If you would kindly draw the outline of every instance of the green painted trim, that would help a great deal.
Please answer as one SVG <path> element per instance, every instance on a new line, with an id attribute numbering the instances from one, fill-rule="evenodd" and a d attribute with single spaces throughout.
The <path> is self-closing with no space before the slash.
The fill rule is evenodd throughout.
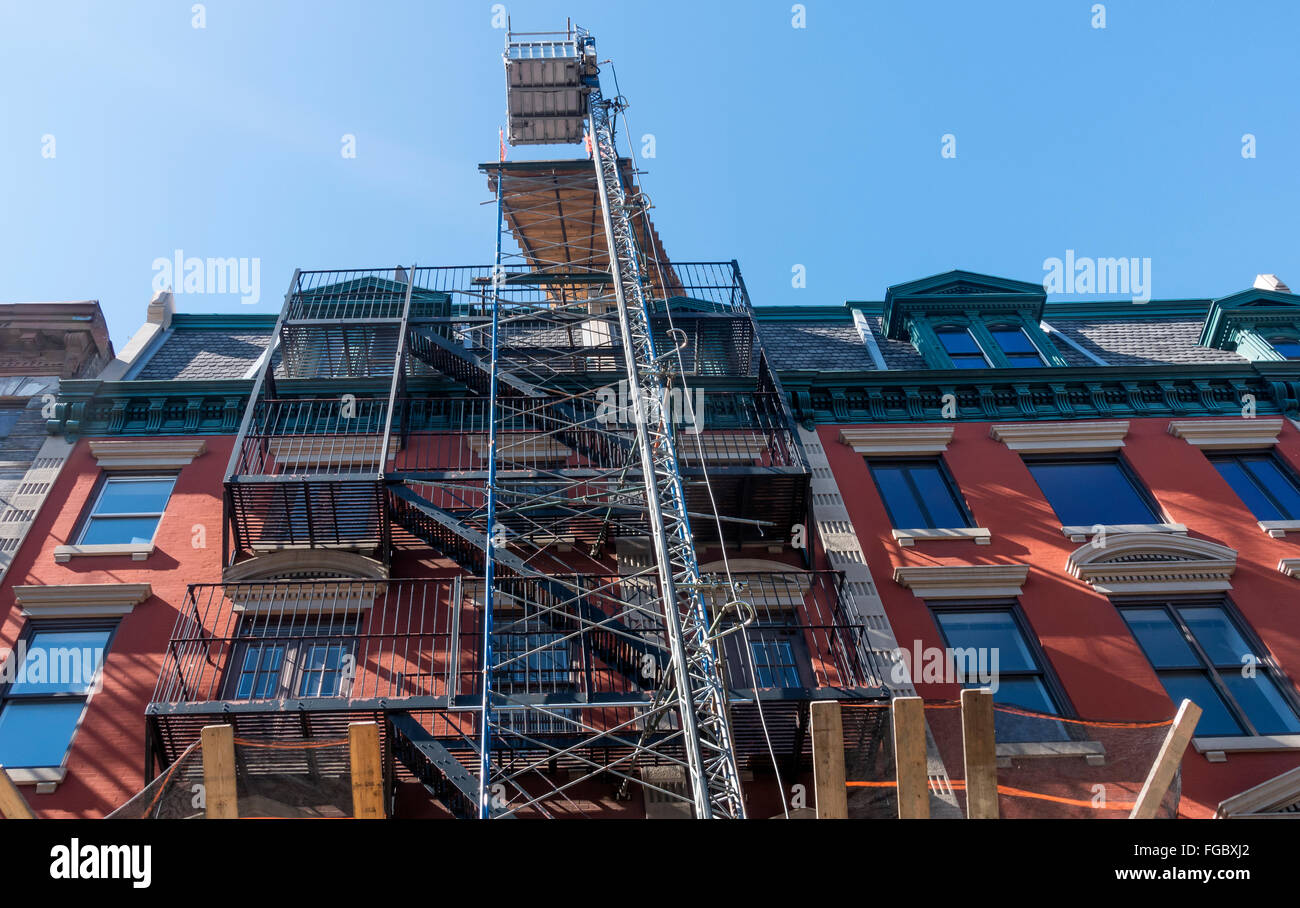
<path id="1" fill-rule="evenodd" d="M 274 314 L 215 314 L 181 313 L 173 313 L 170 328 L 175 329 L 198 330 L 245 330 L 249 331 L 263 329 L 269 334 L 274 327 L 278 316 Z"/>

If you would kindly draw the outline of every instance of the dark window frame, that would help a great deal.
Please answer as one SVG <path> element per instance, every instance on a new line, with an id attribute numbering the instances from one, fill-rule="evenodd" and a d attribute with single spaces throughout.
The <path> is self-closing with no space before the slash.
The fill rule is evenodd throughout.
<path id="1" fill-rule="evenodd" d="M 991 369 L 996 367 L 993 358 L 980 342 L 971 325 L 946 322 L 934 326 L 933 331 L 939 345 L 939 349 L 947 358 L 953 369 Z M 956 353 L 951 352 L 943 340 L 944 334 L 965 334 L 978 352 Z M 972 367 L 961 366 L 958 362 L 973 361 L 977 355 L 982 361 L 984 366 Z"/>
<path id="2" fill-rule="evenodd" d="M 1291 679 L 1280 667 L 1268 649 L 1229 597 L 1116 597 L 1112 602 L 1137 646 L 1159 680 L 1161 672 L 1199 672 L 1206 676 L 1234 719 L 1245 731 L 1238 735 L 1210 735 L 1210 737 L 1269 737 L 1259 732 L 1221 679 L 1219 671 L 1227 666 L 1214 663 L 1178 612 L 1179 608 L 1211 607 L 1220 609 L 1257 659 L 1256 670 L 1266 673 L 1287 704 L 1300 718 L 1300 693 Z M 1200 668 L 1179 667 L 1159 669 L 1124 617 L 1123 610 L 1162 608 L 1168 615 L 1196 658 L 1201 662 Z M 1240 670 L 1242 663 L 1237 662 L 1232 666 Z"/>
<path id="3" fill-rule="evenodd" d="M 1300 345 L 1300 336 L 1293 334 L 1280 334 L 1265 337 L 1264 340 L 1269 346 L 1282 360 L 1291 362 L 1300 361 L 1300 356 L 1288 356 L 1278 348 L 1278 343 L 1293 345 Z"/>
<path id="4" fill-rule="evenodd" d="M 950 528 L 941 526 L 929 516 L 929 509 L 925 504 L 911 475 L 907 474 L 908 487 L 913 496 L 914 503 L 927 518 L 928 527 L 907 527 L 899 525 L 887 498 L 874 471 L 874 467 L 936 466 L 944 487 L 964 519 L 963 528 L 975 528 L 977 524 L 960 488 L 948 467 L 942 454 L 929 456 L 899 457 L 881 457 L 869 456 L 865 458 L 874 486 L 890 520 L 892 529 Z"/>
<path id="5" fill-rule="evenodd" d="M 986 326 L 990 336 L 1011 368 L 1025 368 L 1046 367 L 1050 365 L 1043 353 L 1022 325 L 1014 323 L 994 323 Z M 1032 354 L 1024 351 L 1008 351 L 1003 345 L 997 336 L 998 331 L 1016 332 L 1023 338 L 1037 360 L 1037 365 L 1029 365 L 1012 362 L 1011 357 L 1016 356 L 1027 356 Z"/>
<path id="6" fill-rule="evenodd" d="M 107 631 L 108 635 L 103 646 L 103 652 L 97 675 L 101 678 L 121 621 L 114 619 L 29 619 L 16 640 L 14 650 L 15 654 L 21 644 L 26 652 L 37 633 L 46 632 Z M 82 709 L 64 749 L 63 755 L 57 764 L 38 768 L 65 768 L 73 745 L 84 722 L 88 706 L 94 695 L 94 679 L 87 683 L 87 690 L 83 693 L 64 692 L 54 693 L 29 693 L 11 694 L 10 691 L 16 680 L 0 683 L 0 713 L 9 704 L 15 702 L 82 702 Z M 15 664 L 15 672 L 20 667 Z"/>
<path id="7" fill-rule="evenodd" d="M 1152 522 L 1156 524 L 1168 524 L 1173 522 L 1160 504 L 1122 453 L 1117 452 L 1045 454 L 1024 454 L 1021 458 L 1027 469 L 1036 464 L 1078 464 L 1113 463 L 1118 466 L 1122 476 L 1126 479 L 1141 501 L 1155 518 Z M 1032 479 L 1053 512 L 1060 519 L 1055 507 L 1029 469 Z"/>
<path id="8" fill-rule="evenodd" d="M 1078 718 L 1076 710 L 1021 606 L 1017 599 L 973 599 L 944 601 L 927 600 L 926 603 L 944 646 L 950 649 L 955 648 L 938 617 L 940 613 L 972 613 L 1005 612 L 1009 614 L 1024 644 L 1038 667 L 1037 672 L 1019 671 L 1011 672 L 1003 671 L 999 666 L 999 677 L 1011 679 L 1025 677 L 1040 678 L 1058 710 L 1057 716 L 1063 718 Z M 1074 730 L 1072 723 L 1065 723 L 1068 729 Z"/>
<path id="9" fill-rule="evenodd" d="M 306 658 L 315 646 L 344 645 L 345 654 L 357 659 L 360 637 L 361 617 L 357 614 L 327 615 L 306 611 L 275 615 L 253 613 L 245 615 L 240 623 L 238 640 L 233 644 L 221 686 L 223 699 L 246 702 L 264 699 L 311 699 L 320 697 L 335 698 L 348 696 L 340 679 L 339 691 L 331 695 L 298 693 L 307 675 L 316 674 L 323 680 L 330 670 L 314 673 L 306 669 Z M 281 656 L 275 670 L 274 689 L 269 697 L 254 697 L 262 670 L 260 664 L 254 673 L 254 688 L 247 696 L 239 696 L 239 690 L 249 649 L 254 646 L 261 648 L 278 647 Z M 256 636 L 251 629 L 260 623 L 274 623 L 286 620 L 290 623 L 285 633 L 270 632 Z M 301 619 L 301 627 L 296 626 Z"/>
<path id="10" fill-rule="evenodd" d="M 1277 468 L 1282 477 L 1290 483 L 1296 491 L 1300 494 L 1300 478 L 1295 469 L 1272 449 L 1264 450 L 1254 449 L 1252 450 L 1222 451 L 1207 452 L 1207 458 L 1212 465 L 1222 461 L 1231 461 L 1241 466 L 1241 459 L 1267 460 Z M 1287 515 L 1287 510 L 1274 496 L 1271 491 L 1259 484 L 1250 471 L 1242 467 L 1242 472 L 1255 489 L 1276 508 L 1279 514 Z M 1247 508 L 1251 509 L 1249 505 L 1228 479 L 1220 475 Z M 1300 513 L 1276 518 L 1286 520 L 1300 520 Z M 1256 516 L 1257 520 L 1273 519 Z"/>

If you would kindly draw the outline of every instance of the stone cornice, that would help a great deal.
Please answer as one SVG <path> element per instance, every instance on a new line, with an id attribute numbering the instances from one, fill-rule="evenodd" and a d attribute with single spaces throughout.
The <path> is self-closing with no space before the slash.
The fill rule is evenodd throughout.
<path id="1" fill-rule="evenodd" d="M 22 585 L 14 587 L 15 600 L 25 615 L 34 618 L 63 618 L 118 617 L 130 613 L 134 606 L 148 599 L 152 594 L 150 583 L 106 583 L 102 584 Z"/>
<path id="2" fill-rule="evenodd" d="M 1049 422 L 1010 424 L 996 424 L 990 427 L 990 436 L 1015 451 L 1041 453 L 1065 453 L 1099 451 L 1114 451 L 1123 446 L 1129 427 L 1128 420 L 1114 421 Z"/>
<path id="3" fill-rule="evenodd" d="M 841 430 L 839 438 L 841 443 L 851 446 L 857 453 L 871 455 L 908 455 L 942 453 L 951 441 L 954 429 L 951 425 L 926 425 L 916 426 L 894 425 L 875 427 L 852 427 Z"/>
<path id="4" fill-rule="evenodd" d="M 1188 444 L 1208 450 L 1224 449 L 1265 448 L 1274 446 L 1284 423 L 1281 418 L 1265 419 L 1248 419 L 1239 417 L 1234 419 L 1193 419 L 1171 420 L 1168 427 L 1169 434 L 1184 439 Z"/>
<path id="5" fill-rule="evenodd" d="M 895 567 L 894 580 L 921 599 L 1011 598 L 1020 596 L 1029 570 L 1028 565 L 1016 564 L 962 565 L 951 564 L 932 566 L 928 565 Z"/>
<path id="6" fill-rule="evenodd" d="M 91 440 L 89 444 L 91 453 L 96 459 L 100 468 L 107 471 L 151 469 L 169 469 L 188 465 L 206 451 L 206 441 L 201 438 L 139 438 L 133 439 Z"/>

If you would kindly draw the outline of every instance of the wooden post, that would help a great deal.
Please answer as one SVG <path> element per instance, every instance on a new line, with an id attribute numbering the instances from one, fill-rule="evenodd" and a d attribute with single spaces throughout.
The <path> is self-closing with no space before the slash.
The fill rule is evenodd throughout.
<path id="1" fill-rule="evenodd" d="M 233 727 L 229 725 L 204 726 L 201 733 L 206 819 L 233 819 L 238 818 Z"/>
<path id="2" fill-rule="evenodd" d="M 2 766 L 0 766 L 0 817 L 7 819 L 35 819 L 34 815 L 30 807 L 16 786 L 10 779 Z"/>
<path id="3" fill-rule="evenodd" d="M 1154 817 L 1181 763 L 1182 758 L 1202 712 L 1201 708 L 1186 698 L 1181 704 L 1168 733 L 1146 779 L 1130 814 L 1129 819 L 1148 819 Z"/>
<path id="4" fill-rule="evenodd" d="M 811 704 L 811 714 L 815 798 L 817 819 L 847 819 L 847 789 L 845 775 L 843 735 L 841 709 L 838 701 L 816 701 Z"/>
<path id="5" fill-rule="evenodd" d="M 998 819 L 999 813 L 996 768 L 996 748 L 994 726 L 993 693 L 987 689 L 969 689 L 961 691 L 961 702 L 967 819 Z"/>
<path id="6" fill-rule="evenodd" d="M 929 791 L 924 710 L 923 698 L 914 697 L 895 697 L 892 702 L 894 743 L 894 753 L 897 781 L 898 812 L 900 819 L 928 819 L 930 815 Z"/>
<path id="7" fill-rule="evenodd" d="M 381 819 L 385 817 L 384 796 L 384 777 L 378 725 L 374 721 L 348 724 L 354 819 Z"/>

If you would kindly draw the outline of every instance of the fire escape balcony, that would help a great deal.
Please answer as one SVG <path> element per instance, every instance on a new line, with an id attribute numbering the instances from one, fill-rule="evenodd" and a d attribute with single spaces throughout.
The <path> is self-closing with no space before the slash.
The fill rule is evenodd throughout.
<path id="1" fill-rule="evenodd" d="M 418 580 L 332 579 L 250 581 L 191 585 L 172 631 L 147 713 L 155 754 L 167 766 L 211 721 L 232 722 L 240 733 L 294 736 L 322 733 L 363 716 L 380 717 L 397 711 L 419 716 L 430 733 L 455 751 L 473 739 L 475 705 L 481 701 L 482 581 L 459 577 Z M 563 580 L 582 591 L 583 609 L 558 608 L 554 592 L 526 577 L 509 580 L 495 610 L 492 638 L 498 666 L 493 687 L 501 709 L 526 709 L 529 704 L 583 713 L 585 722 L 618 724 L 621 704 L 648 701 L 661 678 L 646 669 L 645 655 L 664 647 L 663 628 L 650 617 L 639 627 L 601 622 L 620 598 L 641 596 L 653 576 L 566 575 Z M 791 704 L 822 696 L 875 697 L 883 692 L 879 666 L 866 644 L 865 628 L 837 572 L 794 572 L 739 574 L 750 609 L 743 635 L 722 597 L 711 604 L 721 614 L 722 654 L 735 708 L 752 716 L 755 699 Z M 564 722 L 552 720 L 547 735 L 564 736 Z M 736 734 L 754 737 L 746 719 Z"/>

